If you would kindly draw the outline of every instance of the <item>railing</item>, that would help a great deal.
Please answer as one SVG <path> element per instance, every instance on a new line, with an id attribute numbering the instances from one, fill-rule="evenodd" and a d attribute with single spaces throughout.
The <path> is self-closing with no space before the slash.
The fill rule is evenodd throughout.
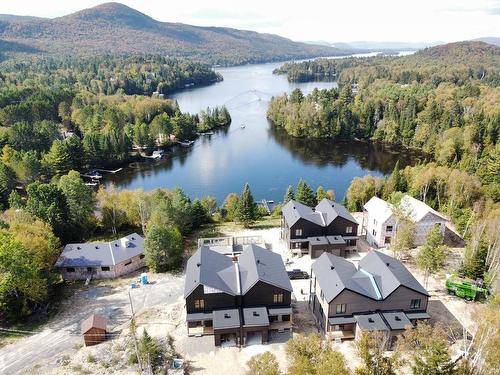
<path id="1" fill-rule="evenodd" d="M 263 240 L 262 236 L 245 236 L 233 237 L 230 236 L 226 237 L 201 238 L 198 239 L 198 247 L 205 245 L 210 246 L 227 246 L 246 245 L 254 243 L 257 244 L 264 244 L 264 240 Z"/>

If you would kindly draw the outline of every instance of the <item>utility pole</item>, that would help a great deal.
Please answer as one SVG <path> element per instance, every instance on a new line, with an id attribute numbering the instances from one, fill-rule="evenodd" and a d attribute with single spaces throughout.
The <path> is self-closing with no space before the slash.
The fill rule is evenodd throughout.
<path id="1" fill-rule="evenodd" d="M 131 329 L 133 337 L 135 349 L 138 362 L 141 371 L 141 375 L 143 372 L 143 367 L 141 361 L 141 359 L 139 353 L 138 344 L 136 334 L 136 327 L 134 313 L 135 315 L 131 296 L 130 291 L 128 293 L 131 309 L 132 314 L 131 323 Z"/>

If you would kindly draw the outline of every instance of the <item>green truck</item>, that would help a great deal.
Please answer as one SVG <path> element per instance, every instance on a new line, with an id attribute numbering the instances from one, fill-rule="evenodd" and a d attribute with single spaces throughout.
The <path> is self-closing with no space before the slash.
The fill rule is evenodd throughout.
<path id="1" fill-rule="evenodd" d="M 488 290 L 482 287 L 483 286 L 479 283 L 456 278 L 450 278 L 446 280 L 446 286 L 448 293 L 453 294 L 466 300 L 470 301 L 475 300 L 486 297 L 488 293 Z"/>

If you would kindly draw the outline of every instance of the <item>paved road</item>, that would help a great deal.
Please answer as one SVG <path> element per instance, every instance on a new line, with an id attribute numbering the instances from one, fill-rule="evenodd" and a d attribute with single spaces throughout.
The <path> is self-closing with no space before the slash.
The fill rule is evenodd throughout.
<path id="1" fill-rule="evenodd" d="M 90 314 L 95 313 L 107 316 L 109 320 L 108 330 L 117 331 L 130 319 L 131 313 L 128 294 L 130 290 L 136 314 L 140 313 L 142 309 L 158 305 L 174 303 L 182 294 L 184 282 L 182 277 L 159 276 L 153 284 L 139 289 L 131 290 L 126 286 L 113 288 L 104 286 L 92 287 L 85 291 L 78 292 L 65 303 L 65 307 L 53 321 L 44 327 L 37 333 L 0 348 L 0 374 L 7 375 L 20 373 L 24 371 L 28 371 L 39 362 L 54 363 L 64 352 L 81 346 L 83 341 L 80 335 L 80 322 Z"/>

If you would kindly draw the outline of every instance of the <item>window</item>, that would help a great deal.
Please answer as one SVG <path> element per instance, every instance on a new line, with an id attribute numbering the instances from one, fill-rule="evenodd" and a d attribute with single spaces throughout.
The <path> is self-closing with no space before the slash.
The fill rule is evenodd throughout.
<path id="1" fill-rule="evenodd" d="M 352 239 L 354 240 L 347 240 L 346 242 L 348 247 L 349 246 L 356 246 L 356 240 Z"/>
<path id="2" fill-rule="evenodd" d="M 282 321 L 286 322 L 289 321 L 290 321 L 290 315 L 286 314 L 287 315 L 282 315 Z"/>
<path id="3" fill-rule="evenodd" d="M 410 308 L 413 309 L 417 309 L 421 307 L 421 299 L 412 299 L 410 304 Z"/>
<path id="4" fill-rule="evenodd" d="M 302 229 L 296 229 L 295 231 L 295 235 L 298 236 L 302 236 Z"/>
<path id="5" fill-rule="evenodd" d="M 273 303 L 282 303 L 283 301 L 283 293 L 277 293 L 279 294 L 274 294 L 273 297 Z"/>
<path id="6" fill-rule="evenodd" d="M 353 228 L 352 226 L 348 226 L 347 228 L 346 226 L 346 233 L 351 233 L 353 232 Z"/>
<path id="7" fill-rule="evenodd" d="M 346 312 L 346 304 L 337 304 L 336 307 L 336 314 L 341 314 Z"/>
<path id="8" fill-rule="evenodd" d="M 128 262 L 123 265 L 126 266 L 127 266 L 131 264 L 133 262 L 131 260 L 129 261 Z"/>
<path id="9" fill-rule="evenodd" d="M 296 249 L 300 249 L 301 247 L 301 243 L 298 243 L 298 242 L 294 244 L 294 248 Z"/>
<path id="10" fill-rule="evenodd" d="M 324 296 L 324 294 L 322 290 L 321 289 L 320 296 L 320 297 L 323 301 L 325 299 Z"/>
<path id="11" fill-rule="evenodd" d="M 87 267 L 87 272 L 93 272 L 93 268 L 91 267 Z"/>
<path id="12" fill-rule="evenodd" d="M 376 236 L 376 231 L 374 228 L 372 231 L 373 236 Z"/>
<path id="13" fill-rule="evenodd" d="M 100 268 L 102 269 L 100 270 L 105 271 L 110 271 L 110 267 L 108 266 L 104 266 Z"/>
<path id="14" fill-rule="evenodd" d="M 386 236 L 384 240 L 385 245 L 386 244 L 389 244 L 391 242 L 391 238 L 390 236 Z"/>
<path id="15" fill-rule="evenodd" d="M 71 267 L 69 267 L 65 269 L 67 270 L 65 271 L 72 273 L 70 272 L 75 272 L 75 268 Z"/>
<path id="16" fill-rule="evenodd" d="M 270 315 L 269 317 L 269 321 L 272 322 L 277 322 L 278 320 L 278 316 L 274 315 Z"/>
<path id="17" fill-rule="evenodd" d="M 388 232 L 392 232 L 393 230 L 393 226 L 392 225 L 388 226 L 390 225 L 386 226 L 386 231 Z"/>
<path id="18" fill-rule="evenodd" d="M 194 305 L 196 309 L 204 309 L 205 305 L 204 307 L 204 301 L 203 299 L 199 299 L 194 301 Z"/>
<path id="19" fill-rule="evenodd" d="M 377 225 L 377 221 L 375 218 L 373 221 L 374 226 L 375 225 Z"/>

